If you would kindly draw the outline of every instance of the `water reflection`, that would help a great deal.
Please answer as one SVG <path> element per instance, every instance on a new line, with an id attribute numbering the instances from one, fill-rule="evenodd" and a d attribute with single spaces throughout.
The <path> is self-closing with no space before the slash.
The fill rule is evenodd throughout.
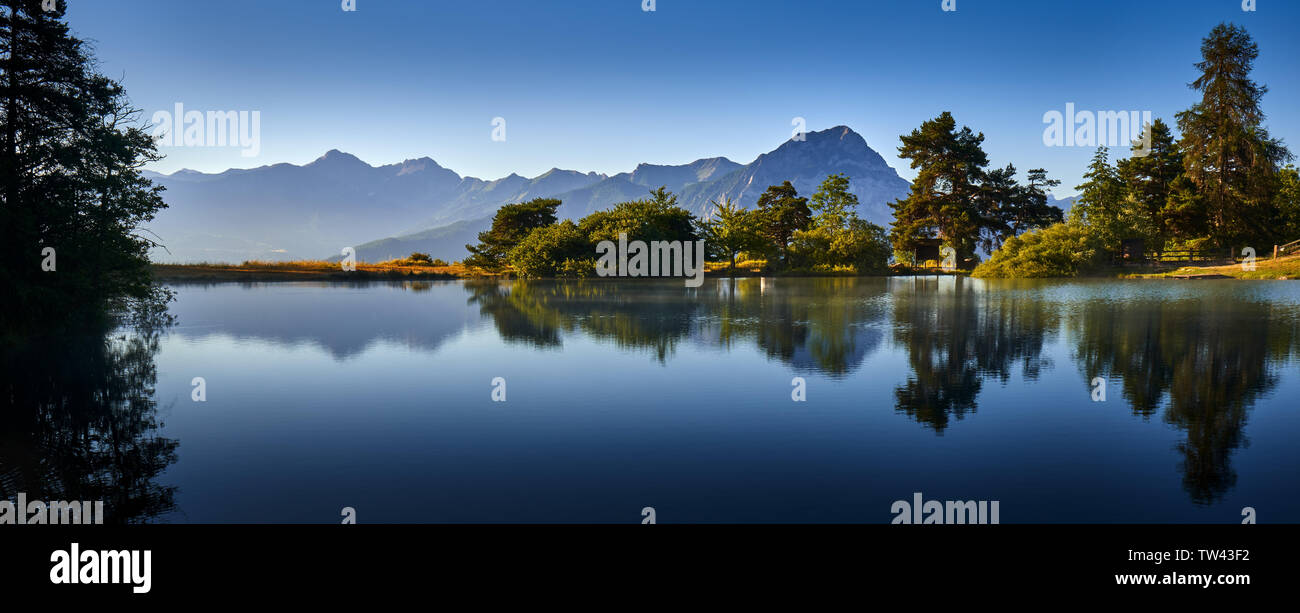
<path id="1" fill-rule="evenodd" d="M 1243 433 L 1251 407 L 1278 384 L 1278 370 L 1292 354 L 1296 338 L 1293 318 L 1277 316 L 1273 305 L 1245 300 L 1186 300 L 1123 302 L 1092 300 L 1081 306 L 1070 325 L 1077 339 L 1076 361 L 1089 381 L 1099 376 L 1111 382 L 1118 378 L 1122 394 L 1134 413 L 1149 419 L 1163 408 L 1163 421 L 1186 432 L 1186 440 L 1177 444 L 1184 487 L 1196 503 L 1208 504 L 1217 501 L 1236 484 L 1237 476 L 1229 461 L 1234 451 L 1248 443 Z"/>
<path id="2" fill-rule="evenodd" d="M 1099 375 L 1118 385 L 1125 405 L 1146 420 L 1163 411 L 1162 420 L 1186 432 L 1186 441 L 1177 444 L 1184 487 L 1195 502 L 1207 504 L 1220 499 L 1237 481 L 1229 457 L 1247 442 L 1242 432 L 1252 405 L 1278 383 L 1277 369 L 1296 353 L 1296 319 L 1293 304 L 1281 307 L 1253 300 L 1153 296 L 1111 300 L 1086 287 L 1063 298 L 1042 291 L 1043 283 L 987 283 L 958 278 L 928 278 L 891 280 L 839 279 L 777 280 L 722 280 L 693 292 L 675 284 L 548 283 L 468 284 L 472 303 L 493 320 L 502 339 L 550 348 L 562 347 L 564 334 L 579 331 L 591 337 L 613 340 L 619 347 L 649 350 L 659 361 L 667 360 L 682 341 L 728 349 L 747 343 L 796 370 L 809 370 L 836 378 L 848 377 L 881 345 L 885 326 L 910 368 L 906 381 L 893 388 L 896 410 L 941 435 L 956 422 L 976 412 L 986 380 L 1007 384 L 1014 374 L 1031 384 L 1054 363 L 1043 351 L 1067 332 L 1075 343 L 1074 359 L 1086 382 Z"/>
<path id="3" fill-rule="evenodd" d="M 161 333 L 168 319 L 156 313 L 117 330 L 94 330 L 83 336 L 30 339 L 20 347 L 0 347 L 0 469 L 0 497 L 12 500 L 22 491 L 30 501 L 104 501 L 105 523 L 142 523 L 174 510 L 176 487 L 162 486 L 154 481 L 176 458 L 177 441 L 158 436 L 159 424 L 154 392 L 157 375 L 155 363 Z"/>
<path id="4" fill-rule="evenodd" d="M 488 470 L 513 455 L 544 463 L 550 439 L 591 450 L 578 467 L 549 466 L 576 480 L 604 478 L 602 437 L 567 425 L 614 418 L 623 442 L 610 448 L 660 444 L 676 451 L 686 439 L 705 449 L 721 436 L 739 472 L 789 441 L 786 432 L 817 432 L 830 457 L 857 457 L 857 470 L 874 471 L 882 441 L 866 446 L 859 439 L 891 429 L 892 454 L 913 458 L 897 475 L 918 481 L 963 470 L 925 457 L 963 449 L 976 458 L 992 449 L 1020 449 L 1021 460 L 1059 467 L 1106 450 L 1085 435 L 1060 438 L 1053 449 L 1037 445 L 1047 429 L 1104 414 L 1123 418 L 1115 437 L 1150 458 L 1176 457 L 1181 491 L 1171 469 L 1158 465 L 1157 485 L 1166 483 L 1179 504 L 1213 505 L 1234 489 L 1239 478 L 1232 459 L 1248 442 L 1245 431 L 1253 410 L 1278 388 L 1300 351 L 1300 293 L 1283 286 L 999 282 L 934 277 L 897 279 L 715 279 L 694 290 L 677 281 L 439 282 L 352 284 L 266 284 L 185 288 L 170 311 L 181 320 L 164 352 L 176 358 L 227 364 L 226 381 L 259 381 L 235 355 L 249 346 L 294 371 L 295 384 L 323 389 L 310 403 L 296 396 L 231 404 L 236 423 L 209 450 L 245 440 L 248 415 L 293 414 L 284 424 L 312 423 L 312 432 L 339 432 L 329 443 L 376 456 L 373 464 L 358 464 L 358 482 L 370 484 L 404 454 L 384 455 L 398 440 L 452 466 L 480 465 L 508 491 L 509 480 Z M 159 436 L 155 388 L 160 324 L 84 339 L 46 340 L 3 351 L 3 415 L 0 419 L 0 495 L 43 500 L 105 500 L 113 522 L 145 522 L 174 509 L 176 489 L 156 483 L 176 458 L 177 441 Z M 647 388 L 634 408 L 592 414 L 567 394 L 564 368 L 622 358 L 614 353 L 633 353 L 632 366 L 605 375 L 614 389 L 645 384 L 640 379 L 678 380 L 683 363 L 699 378 L 671 394 L 675 408 L 658 410 L 659 388 Z M 533 376 L 528 422 L 462 411 L 484 395 L 476 364 L 486 357 L 508 362 L 500 367 Z M 769 381 L 734 384 L 736 365 L 781 372 L 820 377 L 815 393 L 836 401 L 796 412 L 772 407 Z M 1104 376 L 1112 391 L 1108 403 L 1091 404 L 1087 383 Z M 665 428 L 681 411 L 709 422 L 705 430 Z M 212 436 L 212 423 L 193 420 L 181 438 Z M 508 439 L 479 458 L 458 445 Z M 688 479 L 703 456 L 673 454 Z M 1015 412 L 1041 405 L 1055 410 L 1020 421 Z M 1063 480 L 1093 476 L 1085 465 L 1061 474 Z M 430 411 L 421 395 L 435 389 L 440 410 Z M 164 390 L 188 392 L 188 378 L 163 384 Z M 741 419 L 720 419 L 719 402 Z M 799 457 L 819 459 L 818 449 L 803 449 Z M 311 452 L 306 447 L 283 453 L 287 459 Z M 1172 450 L 1165 424 L 1179 431 Z M 353 408 L 372 407 L 363 420 Z M 350 435 L 371 428 L 370 438 Z"/>
<path id="5" fill-rule="evenodd" d="M 770 358 L 779 360 L 798 370 L 812 370 L 838 377 L 852 372 L 879 345 L 884 336 L 879 327 L 887 315 L 882 300 L 887 289 L 883 280 L 843 279 L 812 279 L 786 283 L 754 278 L 718 281 L 697 289 L 684 288 L 680 281 L 630 283 L 519 281 L 509 285 L 492 282 L 468 282 L 469 302 L 478 306 L 483 315 L 491 318 L 502 340 L 550 348 L 563 346 L 563 333 L 581 332 L 587 337 L 607 341 L 622 349 L 647 351 L 662 363 L 670 358 L 681 341 L 730 349 L 738 343 L 752 342 Z"/>

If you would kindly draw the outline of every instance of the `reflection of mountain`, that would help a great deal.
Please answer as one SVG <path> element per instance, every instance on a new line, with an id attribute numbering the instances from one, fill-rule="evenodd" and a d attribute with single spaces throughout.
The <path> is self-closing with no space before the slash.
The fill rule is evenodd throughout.
<path id="1" fill-rule="evenodd" d="M 976 399 L 986 378 L 995 377 L 1004 383 L 1009 379 L 1013 364 L 1019 364 L 1024 377 L 1033 381 L 1046 364 L 1041 356 L 1045 338 L 1056 331 L 1057 324 L 1054 312 L 1037 296 L 1003 292 L 975 291 L 977 283 L 960 277 L 938 278 L 928 277 L 902 281 L 894 295 L 894 334 L 896 342 L 907 348 L 913 373 L 895 392 L 898 410 L 941 433 L 948 427 L 950 417 L 962 418 L 977 408 Z"/>
<path id="2" fill-rule="evenodd" d="M 1187 433 L 1186 441 L 1178 444 L 1185 487 L 1195 502 L 1207 504 L 1217 501 L 1236 484 L 1236 474 L 1229 463 L 1233 451 L 1247 443 L 1243 435 L 1249 408 L 1277 384 L 1276 364 L 1288 357 L 1296 339 L 1292 324 L 1280 325 L 1269 305 L 1243 300 L 1210 301 L 1194 300 L 1159 301 L 1149 300 L 1138 303 L 1101 301 L 1088 302 L 1073 322 L 1077 337 L 1077 360 L 1088 381 L 1097 376 L 1119 380 L 1124 399 L 1129 402 L 1134 413 L 1148 418 L 1164 407 L 1163 420 Z"/>
<path id="3" fill-rule="evenodd" d="M 104 501 L 105 523 L 141 523 L 174 510 L 175 488 L 157 485 L 153 480 L 176 460 L 177 441 L 159 437 L 154 392 L 159 324 L 146 324 L 136 329 L 98 332 L 75 338 L 45 338 L 22 348 L 7 347 L 0 351 L 0 498 L 12 499 L 21 491 L 32 501 Z"/>
<path id="4" fill-rule="evenodd" d="M 260 284 L 181 285 L 177 287 L 178 299 L 170 308 L 179 323 L 174 333 L 180 336 L 199 339 L 214 335 L 226 335 L 241 339 L 265 340 L 292 346 L 311 344 L 322 347 L 337 359 L 344 359 L 360 353 L 377 341 L 385 340 L 432 352 L 451 337 L 479 321 L 478 315 L 466 305 L 460 292 L 449 291 L 424 291 L 454 282 L 424 282 L 351 284 L 302 283 L 289 286 L 278 284 L 275 292 L 259 291 Z M 220 299 L 185 300 L 186 295 L 195 292 L 215 293 Z M 411 292 L 418 294 L 418 299 L 411 299 Z"/>
<path id="5" fill-rule="evenodd" d="M 737 342 L 753 342 L 769 356 L 799 369 L 843 376 L 858 367 L 884 338 L 879 326 L 884 312 L 871 298 L 883 293 L 883 280 L 819 279 L 783 283 L 759 279 L 707 281 L 703 289 L 687 291 L 678 280 L 614 284 L 606 282 L 517 282 L 511 285 L 490 282 L 466 284 L 482 314 L 491 316 L 502 339 L 544 347 L 561 346 L 563 333 L 580 331 L 593 338 L 607 340 L 622 348 L 649 350 L 660 362 L 668 358 L 683 339 L 693 344 L 730 347 Z"/>

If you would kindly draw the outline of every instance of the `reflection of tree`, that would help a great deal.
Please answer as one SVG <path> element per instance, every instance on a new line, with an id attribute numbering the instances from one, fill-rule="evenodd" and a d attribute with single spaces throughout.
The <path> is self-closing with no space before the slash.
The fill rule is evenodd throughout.
<path id="1" fill-rule="evenodd" d="M 976 282 L 958 278 L 917 278 L 906 281 L 894 293 L 894 341 L 908 349 L 912 373 L 905 384 L 895 390 L 898 410 L 941 433 L 947 428 L 951 417 L 960 419 L 977 408 L 976 400 L 985 378 L 994 377 L 1005 383 L 1009 380 L 1013 364 L 1018 364 L 1026 380 L 1035 380 L 1045 364 L 1041 355 L 1046 336 L 1055 333 L 1058 324 L 1054 313 L 1033 296 L 1011 291 L 976 291 Z"/>
<path id="2" fill-rule="evenodd" d="M 491 316 L 501 338 L 510 342 L 525 342 L 540 347 L 559 347 L 562 343 L 561 333 L 580 329 L 593 338 L 609 340 L 622 348 L 649 350 L 661 362 L 665 361 L 680 340 L 689 334 L 691 321 L 698 306 L 658 283 L 646 282 L 621 286 L 602 281 L 516 281 L 510 285 L 487 282 L 466 283 L 466 287 L 471 293 L 470 302 L 479 305 L 481 313 Z M 679 280 L 674 288 L 679 295 L 682 288 Z"/>
<path id="3" fill-rule="evenodd" d="M 174 487 L 163 487 L 151 481 L 176 460 L 177 441 L 157 436 L 156 404 L 153 396 L 157 370 L 154 362 L 165 317 L 156 313 L 146 321 L 112 331 L 98 330 L 86 336 L 33 339 L 23 345 L 0 347 L 0 496 L 11 498 L 23 491 L 29 500 L 58 501 L 104 501 L 105 523 L 139 523 L 174 510 Z"/>
<path id="4" fill-rule="evenodd" d="M 837 377 L 853 372 L 884 338 L 880 328 L 886 316 L 880 298 L 885 294 L 885 281 L 881 279 L 835 278 L 765 280 L 757 279 L 721 280 L 717 290 L 701 298 L 707 313 L 719 320 L 715 338 L 727 345 L 739 338 L 750 338 L 771 358 L 778 359 L 799 369 L 818 372 Z"/>
<path id="5" fill-rule="evenodd" d="M 770 357 L 798 367 L 840 376 L 856 368 L 879 343 L 881 332 L 862 326 L 883 319 L 882 309 L 868 299 L 884 293 L 882 280 L 842 279 L 803 279 L 777 283 L 770 280 L 750 279 L 711 281 L 698 290 L 685 289 L 680 280 L 617 282 L 606 281 L 466 283 L 470 302 L 478 305 L 482 313 L 491 316 L 502 339 L 529 343 L 543 348 L 561 345 L 563 332 L 579 330 L 592 338 L 609 340 L 620 347 L 647 350 L 663 363 L 682 340 L 730 348 L 737 342 L 753 342 Z"/>
<path id="6" fill-rule="evenodd" d="M 1273 366 L 1289 357 L 1296 333 L 1286 318 L 1275 318 L 1268 305 L 1238 300 L 1181 300 L 1169 302 L 1145 301 L 1139 303 L 1096 301 L 1085 304 L 1072 325 L 1078 338 L 1077 360 L 1088 381 L 1097 376 L 1120 379 L 1123 396 L 1135 414 L 1150 418 L 1164 403 L 1164 421 L 1187 432 L 1187 440 L 1178 444 L 1185 488 L 1196 503 L 1209 504 L 1218 500 L 1235 485 L 1236 475 L 1230 464 L 1230 453 L 1247 443 L 1243 434 L 1249 407 L 1278 383 Z"/>

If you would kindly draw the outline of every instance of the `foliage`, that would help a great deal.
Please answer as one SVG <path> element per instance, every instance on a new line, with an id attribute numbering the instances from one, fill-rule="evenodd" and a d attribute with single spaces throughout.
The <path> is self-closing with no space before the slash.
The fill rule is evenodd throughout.
<path id="1" fill-rule="evenodd" d="M 535 229 L 550 226 L 556 222 L 556 211 L 562 202 L 558 199 L 539 198 L 527 202 L 502 206 L 494 216 L 491 228 L 478 235 L 479 245 L 465 245 L 470 253 L 464 260 L 464 264 L 492 271 L 501 270 L 506 264 L 506 255 Z"/>
<path id="2" fill-rule="evenodd" d="M 1099 240 L 1104 249 L 1113 251 L 1119 249 L 1122 239 L 1137 238 L 1151 231 L 1154 222 L 1146 215 L 1146 211 L 1129 199 L 1117 168 L 1109 162 L 1108 148 L 1100 147 L 1095 153 L 1084 177 L 1085 182 L 1075 188 L 1081 191 L 1070 215 L 1071 222 L 1088 227 L 1091 234 Z"/>
<path id="3" fill-rule="evenodd" d="M 508 261 L 518 275 L 524 278 L 563 277 L 585 277 L 595 273 L 595 260 L 590 241 L 571 220 L 566 220 L 561 223 L 535 229 L 508 253 Z"/>
<path id="4" fill-rule="evenodd" d="M 1267 89 L 1251 80 L 1249 75 L 1259 54 L 1258 48 L 1243 27 L 1219 23 L 1201 43 L 1202 61 L 1195 65 L 1202 74 L 1189 86 L 1203 95 L 1201 100 L 1176 116 L 1181 133 L 1184 170 L 1204 202 L 1205 224 L 1208 235 L 1223 247 L 1277 237 L 1275 198 L 1278 168 L 1292 157 L 1280 140 L 1272 138 L 1262 124 L 1264 117 L 1260 102 Z"/>
<path id="5" fill-rule="evenodd" d="M 790 241 L 795 232 L 808 229 L 812 223 L 812 212 L 808 205 L 808 198 L 800 197 L 790 181 L 786 181 L 780 186 L 770 186 L 758 198 L 757 205 L 761 221 L 760 225 L 763 236 L 778 257 L 783 266 L 787 264 L 787 252 Z"/>
<path id="6" fill-rule="evenodd" d="M 993 249 L 1009 238 L 1027 230 L 1059 222 L 1063 216 L 1060 209 L 1047 204 L 1046 189 L 1058 185 L 1059 181 L 1048 179 L 1045 169 L 1034 169 L 1029 172 L 1030 184 L 1021 186 L 1015 179 L 1016 170 L 1013 165 L 987 172 L 988 158 L 982 148 L 984 137 L 963 126 L 959 132 L 951 113 L 945 111 L 939 117 L 925 122 L 910 134 L 901 137 L 900 157 L 907 158 L 918 173 L 908 197 L 892 204 L 896 215 L 889 235 L 896 254 L 908 254 L 921 245 L 921 241 L 938 238 L 956 250 L 959 260 L 974 259 L 978 247 Z"/>
<path id="7" fill-rule="evenodd" d="M 737 256 L 746 251 L 762 251 L 761 221 L 757 212 L 741 208 L 734 202 L 724 197 L 721 202 L 712 202 L 714 207 L 712 217 L 700 223 L 699 235 L 704 242 L 709 257 L 722 259 L 728 262 L 728 270 L 735 271 Z"/>
<path id="8" fill-rule="evenodd" d="M 72 36 L 62 19 L 66 4 L 57 2 L 51 11 L 37 1 L 8 2 L 0 24 L 0 195 L 0 259 L 0 284 L 7 301 L 0 319 L 6 329 L 72 324 L 77 320 L 96 319 L 126 302 L 148 299 L 158 293 L 151 280 L 146 251 L 157 243 L 138 234 L 139 228 L 165 206 L 160 191 L 139 171 L 145 163 L 159 159 L 153 139 L 139 123 L 139 111 L 132 108 L 121 84 L 98 73 L 84 43 Z M 42 265 L 52 262 L 53 271 Z"/>
<path id="9" fill-rule="evenodd" d="M 812 197 L 810 209 L 815 213 L 811 229 L 795 231 L 790 247 L 790 261 L 795 267 L 818 270 L 833 270 L 850 265 L 860 273 L 878 273 L 886 271 L 891 250 L 884 228 L 857 218 L 858 197 L 849 190 L 850 181 L 847 176 L 831 174 Z"/>
<path id="10" fill-rule="evenodd" d="M 578 221 L 578 226 L 593 246 L 603 240 L 618 241 L 619 233 L 625 233 L 628 240 L 658 241 L 673 241 L 696 240 L 696 221 L 691 213 L 677 206 L 677 197 L 662 186 L 650 192 L 650 198 L 621 203 L 607 210 L 592 213 Z"/>
<path id="11" fill-rule="evenodd" d="M 1289 165 L 1279 173 L 1279 188 L 1276 195 L 1275 206 L 1282 220 L 1280 242 L 1287 243 L 1300 239 L 1300 173 L 1295 166 Z"/>
<path id="12" fill-rule="evenodd" d="M 987 261 L 976 267 L 972 275 L 981 278 L 1013 278 L 1070 277 L 1094 271 L 1105 263 L 1106 252 L 1102 241 L 1085 225 L 1075 222 L 1057 224 L 1008 239 Z"/>

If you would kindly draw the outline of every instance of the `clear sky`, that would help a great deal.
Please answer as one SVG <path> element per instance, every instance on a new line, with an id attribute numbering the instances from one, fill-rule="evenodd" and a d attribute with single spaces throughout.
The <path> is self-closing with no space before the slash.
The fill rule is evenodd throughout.
<path id="1" fill-rule="evenodd" d="M 631 170 L 638 162 L 674 164 L 720 155 L 744 164 L 790 138 L 792 118 L 805 117 L 809 131 L 843 124 L 854 128 L 907 179 L 915 175 L 897 155 L 898 137 L 945 110 L 987 137 L 985 148 L 995 166 L 1045 167 L 1071 194 L 1093 149 L 1043 146 L 1043 114 L 1072 102 L 1081 110 L 1147 110 L 1169 122 L 1196 98 L 1186 85 L 1195 78 L 1201 39 L 1220 21 L 1243 24 L 1261 47 L 1254 77 L 1272 90 L 1263 100 L 1270 130 L 1300 153 L 1300 1 L 1257 0 L 1255 12 L 1242 11 L 1242 0 L 956 0 L 956 11 L 944 12 L 940 0 L 655 0 L 654 12 L 642 11 L 642 0 L 356 0 L 356 12 L 343 12 L 340 0 L 70 0 L 68 19 L 77 35 L 93 42 L 104 73 L 121 78 L 145 119 L 180 102 L 189 110 L 261 111 L 261 147 L 258 157 L 242 157 L 238 148 L 162 148 L 167 158 L 151 167 L 164 173 L 188 167 L 208 172 L 282 162 L 305 163 L 336 147 L 375 165 L 428 156 L 463 175 L 492 179 L 514 172 L 532 177 L 553 167 L 609 173 Z M 506 119 L 506 141 L 492 141 L 494 117 Z"/>

